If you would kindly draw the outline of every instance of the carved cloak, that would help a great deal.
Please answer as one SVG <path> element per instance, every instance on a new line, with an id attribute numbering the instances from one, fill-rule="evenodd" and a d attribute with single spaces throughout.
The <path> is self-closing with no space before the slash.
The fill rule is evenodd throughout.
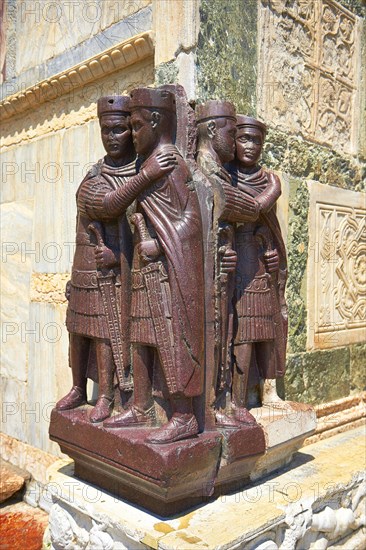
<path id="1" fill-rule="evenodd" d="M 189 397 L 201 395 L 203 388 L 204 315 L 204 291 L 202 229 L 199 205 L 195 190 L 190 181 L 189 171 L 183 159 L 175 146 L 167 145 L 154 152 L 171 152 L 176 155 L 178 166 L 167 176 L 156 182 L 138 198 L 144 212 L 155 231 L 166 259 L 168 276 L 172 299 L 172 326 L 174 341 L 174 354 L 175 376 L 177 383 L 177 393 Z"/>

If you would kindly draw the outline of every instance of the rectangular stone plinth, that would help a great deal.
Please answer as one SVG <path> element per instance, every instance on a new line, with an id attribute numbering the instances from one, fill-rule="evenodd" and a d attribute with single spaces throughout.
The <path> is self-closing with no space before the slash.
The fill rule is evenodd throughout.
<path id="1" fill-rule="evenodd" d="M 75 475 L 146 508 L 157 511 L 163 515 L 169 515 L 200 502 L 208 495 L 212 493 L 221 449 L 221 435 L 217 432 L 207 432 L 186 440 L 179 444 L 154 445 L 145 442 L 146 436 L 151 432 L 151 428 L 130 428 L 107 430 L 101 424 L 97 425 L 91 423 L 88 418 L 88 406 L 70 411 L 52 411 L 50 430 L 51 439 L 58 442 L 62 451 L 75 460 Z"/>
<path id="2" fill-rule="evenodd" d="M 308 446 L 295 455 L 293 462 L 284 471 L 229 495 L 222 496 L 191 511 L 167 520 L 143 510 L 75 478 L 72 464 L 65 461 L 51 467 L 48 472 L 49 485 L 47 493 L 52 496 L 52 505 L 50 513 L 50 532 L 52 548 L 85 547 L 89 544 L 91 548 L 132 548 L 136 550 L 151 548 L 158 550 L 205 549 L 228 550 L 232 549 L 247 550 L 290 548 L 324 548 L 331 546 L 359 549 L 364 548 L 365 530 L 363 517 L 365 500 L 364 447 L 364 428 L 358 428 Z"/>
<path id="3" fill-rule="evenodd" d="M 75 475 L 80 478 L 162 516 L 170 516 L 205 501 L 210 497 L 236 490 L 278 468 L 288 464 L 307 436 L 313 433 L 315 426 L 315 412 L 311 407 L 295 403 L 287 403 L 284 409 L 261 408 L 253 411 L 257 418 L 257 424 L 243 424 L 204 432 L 195 437 L 169 444 L 159 445 L 149 443 L 145 440 L 153 428 L 131 428 L 107 429 L 101 424 L 94 424 L 89 421 L 90 404 L 71 411 L 52 411 L 49 436 L 60 445 L 61 450 L 75 460 Z"/>

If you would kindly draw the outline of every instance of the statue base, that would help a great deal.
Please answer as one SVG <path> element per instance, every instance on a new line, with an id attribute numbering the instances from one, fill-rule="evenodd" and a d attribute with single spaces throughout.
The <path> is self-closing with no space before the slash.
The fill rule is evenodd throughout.
<path id="1" fill-rule="evenodd" d="M 48 471 L 47 497 L 51 503 L 49 522 L 49 538 L 45 541 L 53 548 L 122 548 L 147 549 L 168 548 L 174 550 L 201 548 L 209 549 L 218 548 L 232 549 L 243 548 L 263 550 L 286 548 L 365 548 L 364 509 L 365 505 L 364 442 L 364 428 L 360 427 L 305 447 L 301 452 L 296 453 L 290 466 L 279 472 L 242 490 L 212 501 L 186 514 L 182 513 L 171 519 L 164 519 L 117 498 L 73 476 L 73 464 L 66 461 L 54 464 Z"/>
<path id="2" fill-rule="evenodd" d="M 163 516 L 169 516 L 206 501 L 212 496 L 239 489 L 252 480 L 260 478 L 290 461 L 293 455 L 301 446 L 305 438 L 313 433 L 315 426 L 315 413 L 311 407 L 297 404 L 289 404 L 300 408 L 301 416 L 293 408 L 283 411 L 262 408 L 252 411 L 257 417 L 258 425 L 244 425 L 238 428 L 227 428 L 204 432 L 195 437 L 165 445 L 155 445 L 144 441 L 153 428 L 137 428 L 105 429 L 102 424 L 92 424 L 88 417 L 91 407 L 87 405 L 70 411 L 52 411 L 50 427 L 50 438 L 59 444 L 62 452 L 70 456 L 75 462 L 75 475 L 120 497 Z M 297 418 L 295 423 L 294 412 Z"/>

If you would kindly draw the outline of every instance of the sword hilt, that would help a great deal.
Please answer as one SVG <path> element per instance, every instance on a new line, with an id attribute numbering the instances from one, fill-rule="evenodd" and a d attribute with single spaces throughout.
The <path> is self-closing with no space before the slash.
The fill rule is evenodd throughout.
<path id="1" fill-rule="evenodd" d="M 131 222 L 136 228 L 138 232 L 141 241 L 145 241 L 151 239 L 145 220 L 142 214 L 140 213 L 136 213 L 131 216 Z"/>
<path id="2" fill-rule="evenodd" d="M 93 222 L 88 225 L 88 229 L 93 232 L 97 240 L 97 244 L 101 247 L 104 246 L 104 242 L 103 240 L 101 224 L 98 222 Z"/>

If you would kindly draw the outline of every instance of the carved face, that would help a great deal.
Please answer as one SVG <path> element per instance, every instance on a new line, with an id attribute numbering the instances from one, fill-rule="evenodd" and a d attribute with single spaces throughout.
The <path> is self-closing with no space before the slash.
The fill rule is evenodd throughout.
<path id="1" fill-rule="evenodd" d="M 222 163 L 226 163 L 234 159 L 235 153 L 235 144 L 236 128 L 235 121 L 228 119 L 218 119 L 214 122 L 216 126 L 214 134 L 212 138 L 212 145 L 215 151 L 219 157 Z"/>
<path id="2" fill-rule="evenodd" d="M 146 109 L 140 109 L 133 111 L 131 117 L 132 133 L 133 141 L 137 154 L 145 157 L 149 156 L 158 144 L 160 135 L 160 130 L 159 126 L 160 122 L 160 113 L 156 112 L 151 112 Z"/>
<path id="3" fill-rule="evenodd" d="M 131 131 L 128 117 L 117 115 L 105 115 L 101 117 L 100 122 L 102 142 L 107 153 L 113 160 L 117 160 L 125 154 L 127 150 L 131 149 L 132 142 Z"/>
<path id="4" fill-rule="evenodd" d="M 254 166 L 258 161 L 260 157 L 263 145 L 263 136 L 261 130 L 250 126 L 238 129 L 236 140 L 236 156 L 240 163 L 248 167 Z"/>

